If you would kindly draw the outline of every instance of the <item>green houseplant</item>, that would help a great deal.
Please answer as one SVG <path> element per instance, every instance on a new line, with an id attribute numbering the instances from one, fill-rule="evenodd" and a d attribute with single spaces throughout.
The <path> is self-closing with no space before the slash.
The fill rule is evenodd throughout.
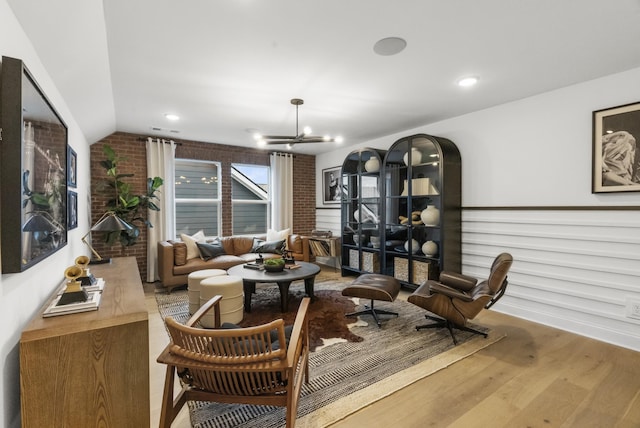
<path id="1" fill-rule="evenodd" d="M 118 168 L 121 162 L 126 161 L 126 157 L 118 156 L 110 145 L 104 144 L 103 149 L 106 159 L 99 163 L 106 171 L 107 178 L 102 181 L 99 186 L 101 191 L 114 196 L 107 199 L 106 208 L 131 225 L 133 230 L 108 233 L 105 239 L 106 244 L 112 245 L 119 241 L 124 246 L 132 246 L 138 241 L 141 226 L 154 227 L 146 218 L 146 210 L 161 211 L 154 201 L 159 199 L 157 195 L 158 189 L 163 185 L 163 179 L 159 177 L 147 178 L 145 194 L 135 194 L 132 189 L 132 185 L 124 180 L 135 175 L 130 173 L 121 173 Z"/>

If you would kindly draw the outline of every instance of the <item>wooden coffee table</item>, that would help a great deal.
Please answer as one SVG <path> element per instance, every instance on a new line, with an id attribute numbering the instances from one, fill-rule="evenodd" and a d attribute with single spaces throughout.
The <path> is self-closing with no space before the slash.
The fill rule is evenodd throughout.
<path id="1" fill-rule="evenodd" d="M 306 294 L 314 301 L 314 285 L 315 277 L 320 271 L 320 267 L 312 263 L 304 262 L 295 262 L 301 267 L 296 269 L 285 269 L 281 272 L 268 272 L 261 270 L 257 270 L 246 268 L 242 265 L 238 265 L 228 269 L 228 274 L 243 278 L 244 302 L 244 310 L 251 313 L 251 296 L 256 290 L 256 283 L 276 283 L 279 288 L 281 300 L 281 308 L 282 312 L 288 312 L 288 296 L 289 288 L 292 282 L 298 280 L 304 280 Z"/>

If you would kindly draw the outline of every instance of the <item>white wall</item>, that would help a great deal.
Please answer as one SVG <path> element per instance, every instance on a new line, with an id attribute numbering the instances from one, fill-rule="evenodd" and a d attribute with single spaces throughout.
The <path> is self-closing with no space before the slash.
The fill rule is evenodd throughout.
<path id="1" fill-rule="evenodd" d="M 321 169 L 339 165 L 350 151 L 363 147 L 387 149 L 399 138 L 417 133 L 425 133 L 448 138 L 456 143 L 462 155 L 462 207 L 627 206 L 640 207 L 640 193 L 612 194 L 591 194 L 592 111 L 640 101 L 640 68 L 638 68 L 426 126 L 408 130 L 354 147 L 345 148 L 317 157 L 317 222 L 337 233 L 340 229 L 338 210 L 324 209 L 320 195 Z M 504 250 L 512 252 L 516 260 L 510 277 L 512 285 L 507 295 L 495 308 L 502 311 L 605 341 L 640 350 L 640 321 L 625 316 L 625 304 L 630 299 L 640 300 L 640 224 L 637 211 L 615 212 L 605 210 L 553 212 L 551 216 L 543 211 L 476 211 L 469 209 L 463 213 L 463 272 L 482 276 L 493 255 Z"/>
<path id="2" fill-rule="evenodd" d="M 15 17 L 6 0 L 0 0 L 0 54 L 23 60 L 49 100 L 61 116 L 68 127 L 69 143 L 78 154 L 78 201 L 79 227 L 69 232 L 67 246 L 23 273 L 0 275 L 0 286 L 0 354 L 3 364 L 0 373 L 0 415 L 0 427 L 20 427 L 19 362 L 19 342 L 21 332 L 28 322 L 32 318 L 63 279 L 63 272 L 66 267 L 73 264 L 75 257 L 81 254 L 88 254 L 86 247 L 81 242 L 81 238 L 89 229 L 88 221 L 89 146 L 59 93 Z"/>

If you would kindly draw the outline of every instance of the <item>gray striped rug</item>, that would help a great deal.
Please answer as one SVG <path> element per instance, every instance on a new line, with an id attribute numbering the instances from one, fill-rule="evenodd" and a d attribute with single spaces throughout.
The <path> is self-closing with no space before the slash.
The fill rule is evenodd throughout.
<path id="1" fill-rule="evenodd" d="M 416 331 L 415 326 L 425 323 L 424 310 L 403 300 L 397 299 L 394 303 L 376 302 L 376 307 L 398 312 L 400 317 L 383 317 L 382 329 L 378 327 L 369 316 L 361 317 L 357 323 L 352 324 L 353 333 L 364 338 L 362 342 L 341 342 L 320 348 L 310 354 L 310 384 L 303 384 L 298 410 L 298 419 L 364 388 L 373 386 L 378 382 L 454 347 L 451 337 L 446 329 L 429 329 Z M 196 428 L 274 428 L 285 426 L 285 408 L 265 406 L 232 405 L 204 402 L 189 402 L 192 426 Z M 170 315 L 179 320 L 188 320 L 187 291 L 175 291 L 170 294 L 158 293 L 156 297 L 161 317 Z M 347 282 L 330 280 L 317 282 L 316 289 L 341 290 Z M 455 332 L 460 344 L 470 340 L 486 340 L 479 336 L 464 332 Z M 346 407 L 343 415 L 333 415 L 336 421 L 358 409 Z M 323 426 L 319 420 L 317 425 L 312 421 L 310 426 Z M 385 388 L 379 394 L 386 395 L 389 391 Z M 292 292 L 303 292 L 292 287 Z"/>

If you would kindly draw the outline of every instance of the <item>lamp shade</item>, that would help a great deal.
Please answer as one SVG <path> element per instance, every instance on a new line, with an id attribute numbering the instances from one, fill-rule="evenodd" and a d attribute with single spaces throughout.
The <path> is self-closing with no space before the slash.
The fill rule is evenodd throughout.
<path id="1" fill-rule="evenodd" d="M 112 212 L 108 212 L 95 224 L 91 227 L 91 231 L 96 231 L 109 232 L 127 230 L 132 230 L 133 228 L 131 225 L 123 220 L 114 213 Z"/>

